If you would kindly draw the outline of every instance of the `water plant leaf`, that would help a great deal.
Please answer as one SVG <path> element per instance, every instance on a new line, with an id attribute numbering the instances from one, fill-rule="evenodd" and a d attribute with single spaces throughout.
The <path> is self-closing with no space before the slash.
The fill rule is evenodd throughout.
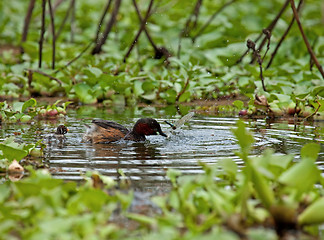
<path id="1" fill-rule="evenodd" d="M 33 98 L 30 99 L 25 102 L 24 103 L 22 106 L 21 112 L 23 112 L 29 107 L 35 107 L 37 103 L 37 101 Z"/>
<path id="2" fill-rule="evenodd" d="M 262 176 L 260 172 L 254 167 L 252 167 L 252 179 L 253 185 L 261 201 L 265 206 L 265 207 L 269 209 L 273 203 L 275 198 L 274 197 L 274 193 L 269 182 L 268 182 L 264 176 Z"/>
<path id="3" fill-rule="evenodd" d="M 154 218 L 147 216 L 139 214 L 133 213 L 127 213 L 126 216 L 127 217 L 131 219 L 141 223 L 144 224 L 153 226 L 157 224 L 157 220 Z"/>
<path id="4" fill-rule="evenodd" d="M 318 156 L 319 151 L 320 153 L 320 145 L 315 143 L 309 143 L 305 145 L 304 145 L 301 150 L 301 157 L 302 159 L 306 158 L 311 160 L 315 162 Z"/>
<path id="5" fill-rule="evenodd" d="M 244 105 L 243 101 L 239 100 L 235 100 L 232 104 L 238 109 L 241 109 L 239 110 L 243 109 Z"/>
<path id="6" fill-rule="evenodd" d="M 312 160 L 308 159 L 302 159 L 302 160 L 290 168 L 282 174 L 279 178 L 280 182 L 296 189 L 301 193 L 310 190 L 314 183 L 318 181 L 320 177 L 320 171 Z"/>
<path id="7" fill-rule="evenodd" d="M 19 161 L 26 156 L 27 156 L 28 152 L 17 147 L 13 146 L 10 146 L 13 144 L 8 144 L 8 145 L 1 143 L 0 144 L 0 149 L 3 153 L 3 157 L 8 159 L 9 161 L 13 161 L 15 158 L 18 162 Z"/>
<path id="8" fill-rule="evenodd" d="M 220 159 L 219 164 L 226 173 L 233 178 L 235 178 L 238 168 L 237 164 L 233 161 L 234 160 L 230 158 L 226 158 L 221 160 Z"/>
<path id="9" fill-rule="evenodd" d="M 322 197 L 320 198 L 305 209 L 298 217 L 298 223 L 301 225 L 320 224 L 323 224 L 324 222 L 324 197 Z"/>
<path id="10" fill-rule="evenodd" d="M 242 153 L 246 156 L 247 156 L 251 148 L 252 144 L 254 141 L 254 139 L 252 135 L 246 130 L 244 122 L 242 120 L 238 120 L 236 126 L 237 124 L 237 128 L 236 129 L 232 129 L 232 131 L 236 138 L 240 147 L 241 147 Z"/>
<path id="11" fill-rule="evenodd" d="M 97 102 L 97 98 L 94 96 L 90 87 L 90 86 L 84 83 L 81 83 L 74 86 L 75 92 L 79 99 L 84 103 L 88 104 L 92 104 Z"/>

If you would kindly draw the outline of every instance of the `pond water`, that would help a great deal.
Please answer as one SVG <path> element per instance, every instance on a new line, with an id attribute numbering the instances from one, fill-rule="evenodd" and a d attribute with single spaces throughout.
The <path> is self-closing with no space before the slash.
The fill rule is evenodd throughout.
<path id="1" fill-rule="evenodd" d="M 43 138 L 48 134 L 55 131 L 55 127 L 60 124 L 65 124 L 70 130 L 66 136 L 67 140 L 63 143 L 49 143 L 45 153 L 45 161 L 54 177 L 69 180 L 79 181 L 83 179 L 82 174 L 88 171 L 95 171 L 119 181 L 121 177 L 120 169 L 131 182 L 133 188 L 139 192 L 166 191 L 171 187 L 165 175 L 168 168 L 178 169 L 187 174 L 197 174 L 202 172 L 199 161 L 210 164 L 216 163 L 222 158 L 232 158 L 240 167 L 244 163 L 233 153 L 239 149 L 234 137 L 231 132 L 231 128 L 235 127 L 238 117 L 201 115 L 197 114 L 186 124 L 172 133 L 170 127 L 163 120 L 175 121 L 191 109 L 185 106 L 179 110 L 174 107 L 162 108 L 145 107 L 132 109 L 118 108 L 97 108 L 87 106 L 69 110 L 66 118 L 53 121 L 36 121 L 28 125 L 6 124 L 0 130 L 1 140 L 15 132 L 25 132 L 17 137 L 20 141 L 31 142 Z M 321 151 L 317 162 L 321 169 L 324 170 L 324 141 L 318 132 L 323 132 L 324 122 L 315 122 L 311 125 L 297 125 L 291 124 L 286 121 L 269 123 L 262 119 L 257 120 L 246 120 L 247 125 L 253 133 L 256 140 L 252 155 L 260 154 L 267 148 L 272 148 L 278 153 L 289 153 L 298 155 L 302 146 L 307 143 L 315 141 L 321 143 Z M 131 128 L 138 118 L 150 116 L 156 119 L 161 124 L 162 130 L 168 134 L 168 139 L 161 136 L 148 136 L 146 142 L 137 142 L 123 141 L 107 144 L 97 144 L 81 143 L 82 135 L 85 130 L 84 124 L 90 124 L 92 118 L 101 118 L 115 121 Z"/>

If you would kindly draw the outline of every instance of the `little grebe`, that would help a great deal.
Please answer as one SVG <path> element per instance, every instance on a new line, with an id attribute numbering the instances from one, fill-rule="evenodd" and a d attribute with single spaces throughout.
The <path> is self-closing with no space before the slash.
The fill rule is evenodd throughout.
<path id="1" fill-rule="evenodd" d="M 99 143 L 108 143 L 117 141 L 122 139 L 126 140 L 137 141 L 142 141 L 146 140 L 145 135 L 156 135 L 158 134 L 167 137 L 167 135 L 162 132 L 160 125 L 155 119 L 149 118 L 142 118 L 137 121 L 131 131 L 125 127 L 115 122 L 100 119 L 96 119 L 92 121 L 92 126 L 86 125 L 87 129 L 85 134 L 82 139 L 86 142 Z"/>
<path id="2" fill-rule="evenodd" d="M 66 126 L 62 125 L 59 125 L 57 128 L 55 134 L 54 132 L 55 136 L 61 136 L 67 133 L 69 130 Z"/>
<path id="3" fill-rule="evenodd" d="M 53 143 L 58 141 L 62 143 L 62 142 L 66 140 L 65 134 L 70 130 L 65 126 L 63 125 L 59 125 L 57 128 L 55 133 L 54 134 L 50 134 L 45 137 L 49 143 Z"/>

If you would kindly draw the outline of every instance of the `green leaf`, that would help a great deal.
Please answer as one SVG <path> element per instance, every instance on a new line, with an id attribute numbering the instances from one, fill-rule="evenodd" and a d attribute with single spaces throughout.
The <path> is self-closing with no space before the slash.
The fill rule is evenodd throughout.
<path id="1" fill-rule="evenodd" d="M 96 103 L 97 101 L 96 97 L 94 96 L 93 95 L 92 91 L 89 85 L 82 83 L 75 85 L 74 88 L 75 92 L 78 97 L 83 103 L 90 104 Z"/>
<path id="2" fill-rule="evenodd" d="M 101 69 L 94 67 L 89 67 L 85 69 L 84 68 L 84 72 L 91 77 L 99 78 L 102 74 L 103 73 Z"/>
<path id="3" fill-rule="evenodd" d="M 191 93 L 188 91 L 184 93 L 179 97 L 179 102 L 184 102 L 190 99 Z"/>
<path id="4" fill-rule="evenodd" d="M 11 161 L 15 159 L 18 161 L 19 161 L 26 156 L 27 156 L 28 152 L 24 150 L 14 147 L 0 143 L 0 150 L 2 150 L 3 154 L 4 157 Z"/>
<path id="5" fill-rule="evenodd" d="M 167 172 L 167 176 L 171 181 L 174 186 L 176 185 L 176 181 L 177 177 L 181 175 L 181 172 L 177 170 L 173 169 L 169 169 Z"/>
<path id="6" fill-rule="evenodd" d="M 238 109 L 243 109 L 244 105 L 244 102 L 240 100 L 235 100 L 232 104 Z"/>
<path id="7" fill-rule="evenodd" d="M 304 192 L 309 191 L 314 184 L 315 183 L 319 180 L 320 176 L 320 171 L 315 164 L 313 160 L 306 158 L 307 159 L 303 159 L 283 173 L 279 178 L 280 182 L 289 186 L 297 189 L 300 193 Z"/>
<path id="8" fill-rule="evenodd" d="M 126 216 L 127 217 L 140 223 L 148 225 L 155 225 L 157 224 L 157 220 L 154 218 L 147 216 L 139 214 L 133 213 L 127 213 Z"/>
<path id="9" fill-rule="evenodd" d="M 237 172 L 238 168 L 237 164 L 233 161 L 234 160 L 230 158 L 226 158 L 221 160 L 220 159 L 219 164 L 225 172 L 229 175 L 233 177 L 235 177 Z"/>
<path id="10" fill-rule="evenodd" d="M 21 112 L 24 112 L 28 107 L 32 107 L 36 106 L 37 102 L 34 98 L 32 98 L 30 99 L 23 104 L 22 107 Z"/>
<path id="11" fill-rule="evenodd" d="M 320 145 L 315 143 L 309 143 L 305 145 L 304 145 L 301 150 L 301 158 L 304 159 L 306 158 L 311 160 L 315 162 L 318 156 L 319 151 L 320 153 Z"/>
<path id="12" fill-rule="evenodd" d="M 252 181 L 255 189 L 261 201 L 265 206 L 268 210 L 273 203 L 275 198 L 274 199 L 274 194 L 269 183 L 264 176 L 262 176 L 260 172 L 254 167 L 252 167 Z"/>
<path id="13" fill-rule="evenodd" d="M 305 209 L 298 217 L 298 223 L 301 225 L 320 224 L 323 224 L 324 222 L 324 197 L 322 197 L 320 198 Z"/>
<path id="14" fill-rule="evenodd" d="M 247 156 L 251 148 L 252 144 L 254 141 L 253 136 L 246 130 L 244 122 L 242 120 L 238 120 L 240 121 L 237 121 L 237 127 L 236 129 L 232 129 L 232 131 L 236 138 L 240 146 L 243 153 L 244 154 Z"/>

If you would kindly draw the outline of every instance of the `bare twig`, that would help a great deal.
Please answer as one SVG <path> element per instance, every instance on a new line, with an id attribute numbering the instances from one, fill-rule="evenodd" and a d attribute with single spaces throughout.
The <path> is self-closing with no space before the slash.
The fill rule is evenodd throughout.
<path id="1" fill-rule="evenodd" d="M 277 23 L 284 11 L 287 7 L 289 3 L 289 0 L 286 0 L 279 12 L 272 22 L 270 23 L 266 29 L 268 29 L 270 32 L 270 34 Z M 240 63 L 247 54 L 249 50 L 248 48 L 236 62 L 236 64 Z M 261 32 L 254 42 L 257 43 L 259 41 L 263 34 L 263 32 Z M 264 38 L 258 50 L 260 51 L 264 44 L 265 44 L 266 40 L 265 38 Z M 254 59 L 252 59 L 251 63 L 254 62 Z"/>
<path id="2" fill-rule="evenodd" d="M 30 22 L 33 10 L 34 9 L 36 0 L 30 0 L 30 1 L 27 12 L 24 23 L 22 35 L 22 43 L 26 41 L 27 39 L 27 38 L 29 27 Z M 19 48 L 21 49 L 21 53 L 25 52 L 24 51 L 22 46 Z"/>
<path id="3" fill-rule="evenodd" d="M 295 4 L 293 0 L 290 0 L 291 6 L 292 9 L 297 23 L 300 31 L 302 35 L 304 41 L 309 53 L 311 56 L 314 62 L 321 74 L 324 79 L 324 72 L 322 67 L 319 63 L 316 57 L 316 56 L 313 51 L 311 45 L 310 45 L 302 27 L 297 10 L 295 6 Z"/>
<path id="4" fill-rule="evenodd" d="M 146 24 L 151 11 L 151 10 L 154 0 L 151 0 L 149 4 L 149 6 L 145 16 L 142 22 L 141 23 L 140 28 L 128 50 L 124 57 L 123 61 L 126 62 L 126 60 L 130 54 L 133 48 L 138 40 L 139 37 L 141 33 L 144 29 Z"/>
<path id="5" fill-rule="evenodd" d="M 187 79 L 184 86 L 180 92 L 178 94 L 176 98 L 176 102 L 178 102 L 180 98 L 185 92 L 189 84 L 190 79 L 188 77 Z"/>
<path id="6" fill-rule="evenodd" d="M 155 52 L 158 51 L 158 48 L 149 34 L 149 33 L 145 25 L 144 26 L 144 31 L 147 37 L 155 51 Z M 133 0 L 133 3 L 135 8 L 141 24 L 142 24 L 143 20 L 141 14 L 137 5 L 136 0 Z"/>
<path id="7" fill-rule="evenodd" d="M 67 64 L 60 68 L 55 71 L 54 70 L 54 74 L 55 74 L 61 71 L 69 66 L 74 62 L 80 58 L 89 48 L 93 43 L 92 40 L 78 55 L 67 63 Z"/>
<path id="8" fill-rule="evenodd" d="M 105 17 L 110 8 L 112 1 L 113 0 L 108 0 L 108 2 L 104 10 L 99 22 L 96 33 L 95 42 L 98 42 L 100 32 L 101 28 L 102 25 Z"/>
<path id="9" fill-rule="evenodd" d="M 92 51 L 92 53 L 93 55 L 101 52 L 102 47 L 104 43 L 105 43 L 112 28 L 116 20 L 116 19 L 119 9 L 121 2 L 121 0 L 116 0 L 115 3 L 113 11 L 111 15 L 111 17 L 107 24 L 106 28 L 103 34 L 103 36 L 96 44 L 96 45 Z"/>
<path id="10" fill-rule="evenodd" d="M 309 63 L 310 65 L 310 71 L 312 71 L 314 63 L 314 62 L 311 56 L 310 57 Z M 314 40 L 312 47 L 313 48 L 314 48 L 318 39 L 318 35 Z"/>
<path id="11" fill-rule="evenodd" d="M 39 62 L 38 67 L 41 68 L 42 66 L 42 55 L 43 45 L 45 29 L 45 18 L 46 4 L 46 0 L 42 0 L 42 16 L 41 31 L 39 43 Z"/>
<path id="12" fill-rule="evenodd" d="M 263 62 L 265 57 L 266 57 L 266 55 L 268 52 L 270 48 L 271 34 L 271 33 L 268 29 L 264 29 L 263 32 L 265 35 L 266 40 L 267 38 L 267 48 L 265 53 L 262 59 L 262 63 Z"/>
<path id="13" fill-rule="evenodd" d="M 55 10 L 66 0 L 57 0 L 54 4 L 53 8 L 53 12 L 57 11 Z"/>
<path id="14" fill-rule="evenodd" d="M 303 119 L 303 121 L 306 121 L 307 119 L 312 117 L 316 115 L 319 110 L 321 106 L 321 104 L 317 99 L 316 101 L 318 104 L 318 106 L 314 112 L 308 116 Z"/>
<path id="15" fill-rule="evenodd" d="M 250 48 L 253 52 L 253 57 L 254 55 L 255 59 L 256 57 L 260 68 L 260 76 L 262 84 L 263 90 L 266 91 L 267 91 L 265 86 L 264 81 L 262 66 L 262 61 L 261 56 L 258 50 L 256 50 L 256 47 L 255 42 L 251 41 L 253 40 L 248 39 L 247 42 L 247 46 L 249 50 Z"/>
<path id="16" fill-rule="evenodd" d="M 51 22 L 52 36 L 52 69 L 55 69 L 55 61 L 56 45 L 56 41 L 55 28 L 54 19 L 54 15 L 52 7 L 51 0 L 48 0 L 49 9 Z"/>
<path id="17" fill-rule="evenodd" d="M 215 17 L 227 7 L 229 6 L 237 0 L 232 0 L 226 3 L 215 12 L 208 20 L 200 29 L 196 35 L 192 38 L 192 42 L 196 42 L 194 41 L 200 36 L 213 20 Z"/>
<path id="18" fill-rule="evenodd" d="M 284 11 L 287 7 L 289 3 L 289 0 L 286 0 L 286 1 L 278 14 L 271 24 L 269 26 L 267 29 L 271 34 L 274 28 L 281 16 Z M 262 41 L 257 50 L 260 52 L 267 41 L 267 40 L 266 36 Z M 255 57 L 254 55 L 250 63 L 253 63 L 255 61 Z"/>
<path id="19" fill-rule="evenodd" d="M 149 41 L 154 49 L 155 53 L 155 59 L 159 59 L 163 57 L 163 56 L 167 59 L 173 55 L 164 47 L 160 47 L 155 44 L 147 29 L 145 25 L 144 24 L 144 29 L 143 29 Z M 143 21 L 143 20 L 140 12 L 136 2 L 137 1 L 133 0 L 133 3 L 140 21 L 141 25 Z M 152 11 L 148 14 L 152 15 L 150 14 L 154 11 Z"/>
<path id="20" fill-rule="evenodd" d="M 55 37 L 57 40 L 62 31 L 72 10 L 72 4 L 74 0 L 71 0 L 70 5 L 66 12 L 65 16 L 58 30 L 55 35 Z"/>
<path id="21" fill-rule="evenodd" d="M 70 33 L 71 38 L 71 42 L 74 42 L 74 36 L 76 27 L 75 24 L 75 18 L 76 8 L 75 4 L 76 6 L 75 0 L 72 0 L 71 5 L 72 5 L 71 9 L 72 7 L 71 22 L 71 35 Z"/>
<path id="22" fill-rule="evenodd" d="M 34 69 L 27 69 L 28 73 L 30 74 L 35 72 L 36 73 L 40 74 L 49 78 L 53 80 L 54 80 L 59 83 L 60 87 L 63 83 L 63 82 L 55 77 L 48 74 L 42 71 Z"/>
<path id="23" fill-rule="evenodd" d="M 270 67 L 275 56 L 282 43 L 288 34 L 291 28 L 292 27 L 295 20 L 295 18 L 294 16 L 291 20 L 289 25 L 276 46 L 276 47 L 271 55 L 271 57 L 268 64 L 267 63 L 266 69 L 268 69 Z M 297 10 L 299 12 L 303 4 L 303 0 L 300 0 L 298 5 Z"/>

